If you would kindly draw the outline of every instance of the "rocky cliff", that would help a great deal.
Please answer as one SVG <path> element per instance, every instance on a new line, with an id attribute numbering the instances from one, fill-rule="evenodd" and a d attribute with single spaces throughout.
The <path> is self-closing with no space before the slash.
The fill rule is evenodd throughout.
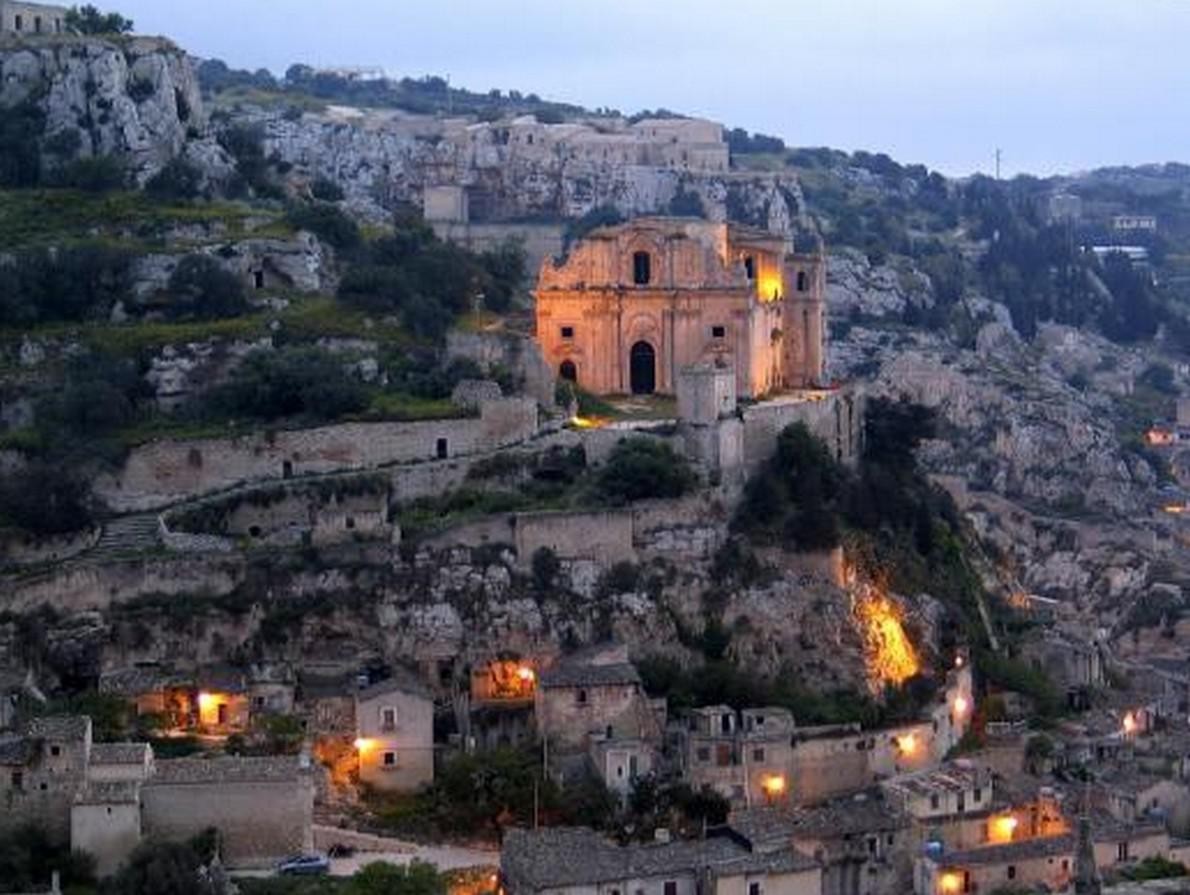
<path id="1" fill-rule="evenodd" d="M 46 152 L 43 164 L 51 165 L 78 158 L 108 155 L 125 158 L 141 183 L 174 157 L 184 153 L 211 166 L 226 166 L 225 157 L 214 141 L 205 138 L 207 123 L 198 83 L 187 55 L 165 39 L 139 37 L 101 38 L 60 35 L 39 36 L 0 36 L 0 108 L 30 103 L 43 116 Z"/>

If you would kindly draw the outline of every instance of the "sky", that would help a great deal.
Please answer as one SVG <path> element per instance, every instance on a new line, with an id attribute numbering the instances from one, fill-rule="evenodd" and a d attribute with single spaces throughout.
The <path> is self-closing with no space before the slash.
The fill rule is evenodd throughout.
<path id="1" fill-rule="evenodd" d="M 117 0 L 112 6 L 135 20 L 138 32 L 167 34 L 196 56 L 221 58 L 234 68 L 268 68 L 281 75 L 290 64 L 382 66 L 393 76 L 448 75 L 453 85 L 475 90 L 516 89 L 593 108 L 607 106 L 628 113 L 658 106 L 781 137 L 790 145 L 884 151 L 900 162 L 920 162 L 953 176 L 994 172 L 995 149 L 1002 151 L 1002 172 L 1047 175 L 1107 165 L 1190 160 L 1190 0 L 597 0 L 200 0 Z"/>

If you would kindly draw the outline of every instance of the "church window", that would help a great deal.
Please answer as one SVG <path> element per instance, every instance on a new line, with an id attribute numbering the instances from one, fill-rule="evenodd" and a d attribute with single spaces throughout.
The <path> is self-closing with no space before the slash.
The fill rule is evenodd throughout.
<path id="1" fill-rule="evenodd" d="M 561 337 L 564 339 L 574 339 L 574 326 L 561 326 Z"/>
<path id="2" fill-rule="evenodd" d="M 809 288 L 809 281 L 807 273 L 804 271 L 799 271 L 796 280 L 796 288 L 798 292 L 806 292 Z"/>
<path id="3" fill-rule="evenodd" d="M 588 695 L 586 689 L 579 689 L 576 694 L 576 703 L 580 705 L 586 705 L 588 701 Z"/>
<path id="4" fill-rule="evenodd" d="M 725 338 L 726 332 L 724 326 L 712 326 L 712 337 L 716 339 L 721 339 Z"/>
<path id="5" fill-rule="evenodd" d="M 751 256 L 746 256 L 744 260 L 745 271 L 748 281 L 755 280 L 756 274 L 755 258 Z"/>
<path id="6" fill-rule="evenodd" d="M 633 254 L 633 281 L 635 285 L 648 285 L 651 280 L 651 257 L 649 253 L 644 251 L 639 251 Z"/>

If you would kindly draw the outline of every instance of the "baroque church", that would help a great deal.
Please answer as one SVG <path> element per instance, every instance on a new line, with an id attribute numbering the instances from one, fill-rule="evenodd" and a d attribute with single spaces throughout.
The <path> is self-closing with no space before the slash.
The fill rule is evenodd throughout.
<path id="1" fill-rule="evenodd" d="M 823 385 L 825 349 L 825 261 L 822 252 L 796 253 L 784 237 L 754 227 L 689 218 L 647 217 L 596 229 L 574 245 L 564 259 L 543 261 L 536 290 L 536 338 L 557 375 L 594 394 L 675 394 L 679 371 L 696 364 L 710 364 L 735 369 L 737 394 L 754 399 L 792 389 Z"/>

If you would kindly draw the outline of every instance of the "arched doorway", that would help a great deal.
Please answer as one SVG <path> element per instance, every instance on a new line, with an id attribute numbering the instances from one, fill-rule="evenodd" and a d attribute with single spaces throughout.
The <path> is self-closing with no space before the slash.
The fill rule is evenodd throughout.
<path id="1" fill-rule="evenodd" d="M 564 360 L 559 367 L 559 377 L 572 383 L 577 383 L 577 369 L 575 363 L 570 360 Z"/>
<path id="2" fill-rule="evenodd" d="M 631 392 L 636 395 L 653 394 L 656 388 L 656 356 L 654 348 L 649 342 L 639 341 L 632 346 L 630 354 L 630 382 Z"/>

